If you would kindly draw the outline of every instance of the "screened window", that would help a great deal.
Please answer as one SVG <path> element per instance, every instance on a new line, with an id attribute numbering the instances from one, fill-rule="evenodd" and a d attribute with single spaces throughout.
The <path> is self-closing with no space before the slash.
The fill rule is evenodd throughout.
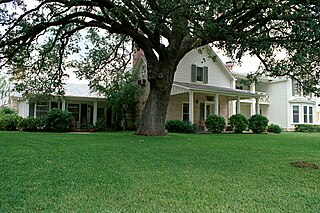
<path id="1" fill-rule="evenodd" d="M 189 121 L 189 103 L 183 103 L 183 121 Z"/>
<path id="2" fill-rule="evenodd" d="M 49 110 L 49 102 L 38 102 L 36 105 L 36 117 L 40 117 L 46 114 Z"/>
<path id="3" fill-rule="evenodd" d="M 57 102 L 51 102 L 51 109 L 55 108 L 59 108 L 59 103 Z"/>
<path id="4" fill-rule="evenodd" d="M 299 123 L 299 106 L 293 106 L 293 123 Z"/>

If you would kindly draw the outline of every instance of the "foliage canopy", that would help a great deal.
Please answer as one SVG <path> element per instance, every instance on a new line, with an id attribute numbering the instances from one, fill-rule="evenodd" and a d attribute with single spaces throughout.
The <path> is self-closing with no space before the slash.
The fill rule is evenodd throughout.
<path id="1" fill-rule="evenodd" d="M 303 1 L 235 0 L 220 1 L 214 0 L 179 0 L 175 1 L 159 0 L 118 0 L 39 0 L 32 5 L 27 5 L 21 0 L 5 0 L 0 2 L 0 60 L 1 66 L 9 70 L 17 84 L 16 88 L 31 93 L 40 92 L 64 94 L 62 84 L 67 75 L 66 70 L 75 69 L 79 76 L 85 77 L 97 84 L 110 85 L 110 76 L 123 72 L 130 63 L 130 53 L 134 49 L 132 43 L 143 50 L 148 63 L 148 79 L 150 83 L 150 94 L 144 110 L 138 133 L 150 135 L 164 134 L 165 116 L 174 75 L 177 65 L 184 55 L 192 49 L 210 43 L 224 50 L 236 60 L 240 60 L 242 55 L 246 53 L 257 56 L 261 60 L 263 68 L 258 72 L 272 76 L 285 76 L 297 79 L 306 90 L 319 93 L 318 83 L 320 79 L 319 62 L 320 41 L 319 26 L 320 14 L 319 1 L 313 0 Z M 285 50 L 287 57 L 280 60 L 276 54 Z"/>

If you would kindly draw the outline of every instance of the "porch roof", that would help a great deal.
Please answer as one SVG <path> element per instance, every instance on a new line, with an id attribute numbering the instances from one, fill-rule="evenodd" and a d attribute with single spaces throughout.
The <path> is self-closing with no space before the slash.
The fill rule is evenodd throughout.
<path id="1" fill-rule="evenodd" d="M 223 87 L 214 86 L 201 84 L 190 83 L 180 82 L 176 82 L 176 80 L 173 84 L 173 86 L 180 87 L 178 88 L 183 89 L 176 93 L 177 94 L 182 93 L 190 91 L 197 92 L 206 93 L 221 94 L 219 95 L 234 96 L 232 97 L 238 96 L 248 98 L 259 98 L 261 95 L 254 93 L 249 92 L 236 89 L 229 88 Z"/>

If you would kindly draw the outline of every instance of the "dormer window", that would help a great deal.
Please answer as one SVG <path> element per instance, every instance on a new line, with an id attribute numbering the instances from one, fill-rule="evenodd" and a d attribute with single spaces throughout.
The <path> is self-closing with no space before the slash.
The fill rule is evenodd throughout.
<path id="1" fill-rule="evenodd" d="M 204 66 L 197 66 L 194 64 L 192 64 L 191 69 L 191 81 L 194 82 L 208 83 L 208 67 Z"/>

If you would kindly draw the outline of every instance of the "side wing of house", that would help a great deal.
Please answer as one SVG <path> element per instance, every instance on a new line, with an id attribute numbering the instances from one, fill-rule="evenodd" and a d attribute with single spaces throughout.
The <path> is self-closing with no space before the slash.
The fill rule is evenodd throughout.
<path id="1" fill-rule="evenodd" d="M 71 112 L 73 117 L 71 124 L 76 129 L 85 129 L 88 124 L 96 124 L 99 119 L 104 119 L 100 122 L 106 122 L 106 125 L 112 125 L 112 115 L 108 106 L 107 99 L 89 91 L 88 85 L 78 84 L 67 84 L 65 90 L 66 88 L 66 96 L 62 97 L 53 97 L 49 100 L 41 101 L 32 101 L 32 102 L 25 98 L 23 98 L 21 94 L 16 94 L 10 98 L 11 102 L 10 104 L 13 109 L 17 111 L 18 115 L 25 117 L 40 117 L 46 114 L 50 109 L 57 108 Z"/>
<path id="2" fill-rule="evenodd" d="M 288 112 L 289 116 L 288 121 L 289 125 L 288 125 L 290 129 L 294 129 L 295 124 L 313 124 L 317 123 L 316 114 L 317 107 L 316 102 L 316 97 L 314 97 L 314 95 L 309 93 L 305 93 L 302 88 L 298 83 L 293 80 L 289 79 L 288 82 Z"/>

